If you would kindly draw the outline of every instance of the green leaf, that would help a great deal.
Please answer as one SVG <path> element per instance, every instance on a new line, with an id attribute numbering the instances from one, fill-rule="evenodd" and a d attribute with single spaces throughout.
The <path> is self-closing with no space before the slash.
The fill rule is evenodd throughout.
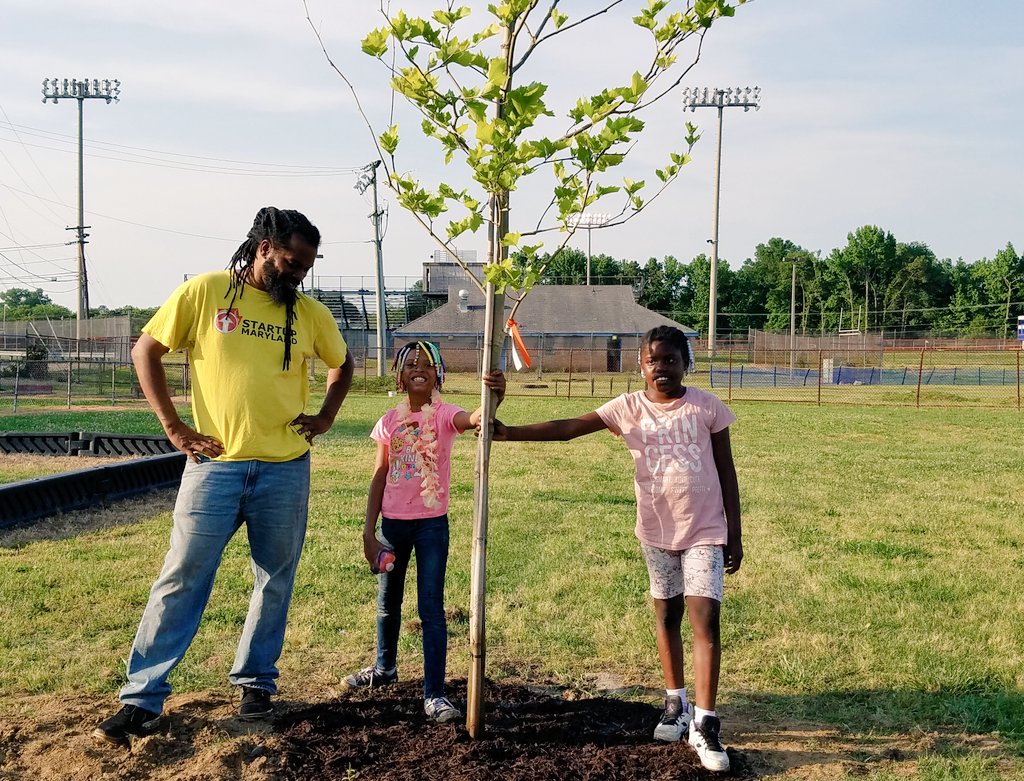
<path id="1" fill-rule="evenodd" d="M 492 142 L 494 135 L 494 124 L 491 122 L 478 122 L 476 125 L 476 139 L 482 144 L 489 144 Z"/>
<path id="2" fill-rule="evenodd" d="M 504 246 L 518 246 L 521 235 L 520 233 L 508 232 L 502 238 L 500 243 Z"/>
<path id="3" fill-rule="evenodd" d="M 624 182 L 626 193 L 630 195 L 634 195 L 646 186 L 644 180 L 636 181 L 626 178 L 625 177 Z"/>
<path id="4" fill-rule="evenodd" d="M 561 28 L 563 24 L 567 21 L 569 17 L 565 14 L 563 14 L 556 10 L 553 10 L 551 16 L 553 22 L 556 30 Z"/>
<path id="5" fill-rule="evenodd" d="M 383 149 L 389 154 L 393 155 L 399 142 L 398 129 L 398 125 L 392 125 L 379 137 L 379 141 Z"/>
<path id="6" fill-rule="evenodd" d="M 486 117 L 487 105 L 484 101 L 474 100 L 467 100 L 466 105 L 467 114 L 471 120 L 478 123 L 484 121 Z"/>
<path id="7" fill-rule="evenodd" d="M 363 40 L 361 44 L 363 52 L 371 56 L 380 57 L 388 51 L 387 42 L 391 31 L 387 28 L 380 28 L 372 31 Z"/>
<path id="8" fill-rule="evenodd" d="M 507 79 L 507 68 L 506 59 L 499 57 L 489 59 L 487 71 L 487 82 L 489 87 L 503 88 Z"/>
<path id="9" fill-rule="evenodd" d="M 634 102 L 638 101 L 639 99 L 648 88 L 649 85 L 639 72 L 634 72 L 631 82 L 631 87 L 634 98 Z"/>

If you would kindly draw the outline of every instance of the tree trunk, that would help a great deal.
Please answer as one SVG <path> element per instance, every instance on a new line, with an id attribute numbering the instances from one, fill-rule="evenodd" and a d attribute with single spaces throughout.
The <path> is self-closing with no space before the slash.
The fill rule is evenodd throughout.
<path id="1" fill-rule="evenodd" d="M 481 382 L 481 431 L 478 442 L 475 470 L 473 538 L 471 557 L 470 630 L 470 667 L 468 676 L 466 726 L 471 739 L 481 739 L 484 735 L 486 634 L 485 629 L 486 601 L 486 560 L 488 525 L 489 462 L 492 433 L 489 422 L 494 416 L 496 396 Z M 504 337 L 504 295 L 495 293 L 494 284 L 488 283 L 485 290 L 486 300 L 482 370 L 485 374 L 498 368 Z M 491 203 L 492 227 L 489 239 L 489 263 L 501 261 L 508 250 L 499 242 L 508 230 L 508 196 L 504 193 L 504 197 L 492 196 Z"/>

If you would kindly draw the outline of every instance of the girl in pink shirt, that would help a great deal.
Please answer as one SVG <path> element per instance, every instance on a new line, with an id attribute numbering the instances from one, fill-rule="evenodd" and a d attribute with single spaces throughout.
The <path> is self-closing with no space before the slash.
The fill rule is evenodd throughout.
<path id="1" fill-rule="evenodd" d="M 648 331 L 642 339 L 639 358 L 646 389 L 620 396 L 582 417 L 511 427 L 495 421 L 495 439 L 533 441 L 566 440 L 605 429 L 621 437 L 634 458 L 637 507 L 636 531 L 649 572 L 657 622 L 657 645 L 667 691 L 665 709 L 653 734 L 657 740 L 678 741 L 685 731 L 707 770 L 723 771 L 729 769 L 729 759 L 719 740 L 720 722 L 715 711 L 720 664 L 720 606 L 723 595 L 723 572 L 736 573 L 742 560 L 739 490 L 727 428 L 736 418 L 715 395 L 681 383 L 693 363 L 693 352 L 683 331 L 665 325 Z M 687 609 L 693 636 L 693 658 L 696 708 L 691 712 L 684 686 L 681 623 Z"/>
<path id="2" fill-rule="evenodd" d="M 424 668 L 424 710 L 436 722 L 449 722 L 462 717 L 459 711 L 445 696 L 447 633 L 443 596 L 449 541 L 448 505 L 451 476 L 451 451 L 456 435 L 479 425 L 480 409 L 471 414 L 442 400 L 439 392 L 444 380 L 444 364 L 437 347 L 429 342 L 412 342 L 398 352 L 394 364 L 398 389 L 407 393 L 407 398 L 378 421 L 370 435 L 377 443 L 376 465 L 370 487 L 363 534 L 364 555 L 378 578 L 377 623 L 377 658 L 374 664 L 345 678 L 345 683 L 352 688 L 387 685 L 397 682 L 397 649 L 406 574 L 411 556 L 416 553 L 418 610 L 422 625 Z M 499 370 L 483 380 L 496 393 L 499 405 L 505 393 L 505 378 Z M 394 554 L 393 568 L 378 572 L 379 556 L 388 550 Z M 378 518 L 382 540 L 377 537 Z"/>

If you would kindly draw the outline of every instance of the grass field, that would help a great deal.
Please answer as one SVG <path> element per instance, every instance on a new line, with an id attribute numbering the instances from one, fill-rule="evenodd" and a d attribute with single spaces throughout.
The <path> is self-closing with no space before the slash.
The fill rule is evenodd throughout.
<path id="1" fill-rule="evenodd" d="M 965 750 L 958 740 L 939 740 L 915 762 L 916 777 L 930 780 L 1024 778 L 1024 480 L 1020 449 L 1021 417 L 1016 411 L 837 408 L 736 402 L 733 441 L 743 501 L 746 558 L 741 572 L 727 580 L 723 620 L 722 712 L 830 725 L 868 744 L 878 735 L 983 735 L 995 747 L 985 752 Z M 588 688 L 600 674 L 620 677 L 625 686 L 657 688 L 660 684 L 646 574 L 633 533 L 634 509 L 630 458 L 621 443 L 605 432 L 565 444 L 497 443 L 493 453 L 488 570 L 488 675 Z M 0 716 L 10 698 L 33 693 L 114 693 L 122 680 L 124 658 L 167 544 L 170 502 L 165 496 L 150 506 L 138 502 L 115 525 L 89 525 L 36 542 L 24 533 L 6 533 L 0 543 Z M 393 399 L 356 395 L 347 402 L 335 428 L 316 445 L 309 534 L 297 582 L 282 670 L 285 686 L 329 687 L 372 657 L 375 582 L 362 559 L 359 538 L 374 450 L 366 433 Z M 244 538 L 230 545 L 198 638 L 172 680 L 178 691 L 222 688 L 245 613 L 251 581 Z M 452 613 L 449 675 L 466 675 L 473 437 L 458 442 L 453 465 L 452 546 L 446 601 Z M 155 420 L 142 409 L 0 416 L 3 430 L 154 431 Z M 592 408 L 591 400 L 509 398 L 500 415 L 510 423 L 575 415 Z M 408 631 L 402 634 L 399 661 L 407 676 L 415 676 L 421 665 L 419 636 Z M 888 771 L 868 769 L 871 778 L 889 779 Z M 415 618 L 413 596 L 407 603 L 407 620 Z"/>

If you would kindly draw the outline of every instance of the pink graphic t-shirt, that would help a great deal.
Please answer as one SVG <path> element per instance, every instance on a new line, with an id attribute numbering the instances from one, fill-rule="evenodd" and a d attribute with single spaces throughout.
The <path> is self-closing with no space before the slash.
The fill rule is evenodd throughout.
<path id="1" fill-rule="evenodd" d="M 634 459 L 637 512 L 636 535 L 642 543 L 667 550 L 680 551 L 699 545 L 724 545 L 728 539 L 721 487 L 711 447 L 711 434 L 722 431 L 735 421 L 735 416 L 716 395 L 688 386 L 683 397 L 663 404 L 650 401 L 643 390 L 621 395 L 595 410 L 612 433 L 622 437 Z"/>
<path id="2" fill-rule="evenodd" d="M 396 409 L 389 410 L 376 424 L 370 435 L 374 441 L 388 445 L 388 468 L 382 505 L 381 516 L 392 519 L 416 519 L 436 517 L 447 513 L 451 478 L 451 452 L 454 441 L 459 432 L 454 423 L 454 417 L 464 409 L 442 401 L 436 404 L 432 422 L 437 441 L 436 461 L 440 486 L 438 497 L 439 506 L 426 508 L 420 495 L 422 480 L 417 474 L 416 456 L 410 444 L 406 442 L 406 431 Z M 415 425 L 413 436 L 419 436 L 423 419 L 422 412 L 415 412 L 412 416 Z"/>

